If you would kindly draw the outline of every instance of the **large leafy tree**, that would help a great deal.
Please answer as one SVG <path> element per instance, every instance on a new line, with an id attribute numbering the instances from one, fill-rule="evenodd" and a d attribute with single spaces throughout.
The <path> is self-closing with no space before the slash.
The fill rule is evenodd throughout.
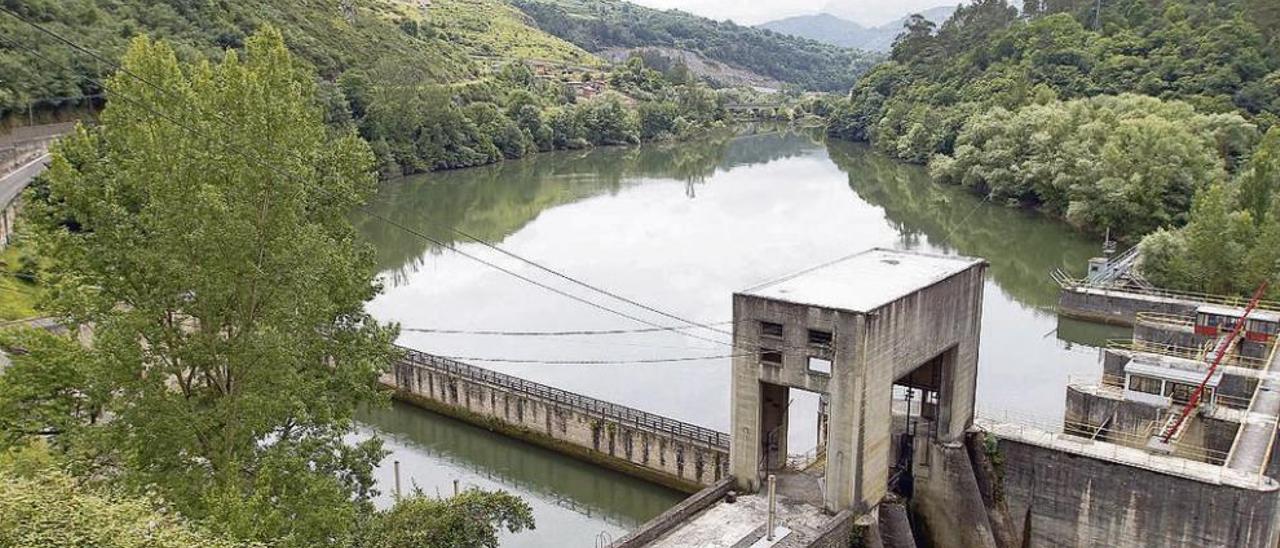
<path id="1" fill-rule="evenodd" d="M 1270 281 L 1271 288 L 1268 294 L 1272 299 L 1280 296 L 1280 200 L 1276 199 L 1280 184 L 1276 163 L 1280 155 L 1280 129 L 1272 128 L 1233 184 L 1215 185 L 1199 193 L 1190 214 L 1190 222 L 1182 229 L 1157 231 L 1142 240 L 1144 274 L 1153 282 L 1169 288 L 1241 295 L 1250 294 L 1264 280 Z"/>
<path id="2" fill-rule="evenodd" d="M 29 198 L 29 218 L 49 264 L 50 310 L 71 324 L 92 325 L 92 343 L 81 349 L 74 339 L 32 334 L 7 336 L 5 346 L 21 351 L 0 379 L 0 420 L 8 446 L 35 435 L 53 436 L 71 469 L 87 478 L 158 498 L 223 537 L 282 546 L 361 545 L 382 517 L 372 506 L 372 469 L 385 453 L 376 439 L 349 445 L 356 407 L 380 399 L 375 381 L 394 357 L 394 328 L 377 324 L 363 306 L 377 291 L 372 250 L 357 240 L 348 215 L 374 191 L 373 155 L 354 132 L 328 129 L 316 93 L 315 76 L 291 57 L 278 30 L 265 29 L 248 40 L 243 55 L 230 51 L 218 64 L 182 65 L 167 45 L 137 38 L 123 58 L 123 70 L 108 81 L 109 103 L 96 127 L 82 127 L 55 147 L 49 173 Z M 473 493 L 502 512 L 471 516 L 474 545 L 504 523 L 514 530 L 533 525 L 527 504 L 498 493 Z M 412 534 L 433 523 L 401 524 Z"/>

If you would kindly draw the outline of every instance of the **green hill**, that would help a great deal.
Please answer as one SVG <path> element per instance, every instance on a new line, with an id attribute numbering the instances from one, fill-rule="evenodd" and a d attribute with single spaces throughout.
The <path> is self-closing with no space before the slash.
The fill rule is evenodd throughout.
<path id="1" fill-rule="evenodd" d="M 500 0 L 437 0 L 421 3 L 417 0 L 213 0 L 198 2 L 178 0 L 27 0 L 3 5 L 71 40 L 114 59 L 120 55 L 131 37 L 142 33 L 170 42 L 185 60 L 212 58 L 225 49 L 242 47 L 244 39 L 262 24 L 270 23 L 282 31 L 291 50 L 316 68 L 322 78 L 332 80 L 351 68 L 385 64 L 406 66 L 433 82 L 444 83 L 472 80 L 488 71 L 487 65 L 476 61 L 476 56 L 529 57 L 591 65 L 599 62 L 582 49 L 532 27 L 526 16 Z M 0 14 L 0 49 L 0 118 L 33 104 L 36 110 L 51 110 L 74 101 L 63 98 L 97 94 L 101 91 L 89 79 L 96 79 L 110 68 L 38 31 L 8 14 Z"/>
<path id="2" fill-rule="evenodd" d="M 513 0 L 514 5 L 530 15 L 543 30 L 594 52 L 615 48 L 673 48 L 688 51 L 714 61 L 776 80 L 822 91 L 847 90 L 858 75 L 870 67 L 874 59 L 867 54 L 815 41 L 724 21 L 716 21 L 676 10 L 662 11 L 643 7 L 620 0 Z"/>
<path id="3" fill-rule="evenodd" d="M 895 42 L 889 61 L 875 68 L 852 89 L 852 101 L 832 120 L 831 133 L 844 138 L 872 141 L 883 151 L 908 161 L 924 163 L 934 154 L 952 154 L 960 132 L 971 115 L 999 107 L 1010 109 L 1051 101 L 1133 93 L 1187 102 L 1203 113 L 1239 113 L 1265 130 L 1280 119 L 1280 59 L 1274 38 L 1280 15 L 1272 0 L 1169 1 L 1129 0 L 1105 3 L 1099 18 L 1095 2 L 1083 0 L 1026 1 L 1023 15 L 1002 0 L 980 0 L 964 7 L 939 27 L 919 20 Z"/>

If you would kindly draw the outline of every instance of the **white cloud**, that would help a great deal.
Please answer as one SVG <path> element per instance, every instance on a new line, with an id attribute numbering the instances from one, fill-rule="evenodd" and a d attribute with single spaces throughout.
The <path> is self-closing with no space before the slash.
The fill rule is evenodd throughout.
<path id="1" fill-rule="evenodd" d="M 930 8 L 955 3 L 954 0 L 736 0 L 630 0 L 639 4 L 660 9 L 680 9 L 694 14 L 719 20 L 730 19 L 740 24 L 752 25 L 789 16 L 828 12 L 868 25 L 880 25 L 902 17 L 908 14 Z"/>

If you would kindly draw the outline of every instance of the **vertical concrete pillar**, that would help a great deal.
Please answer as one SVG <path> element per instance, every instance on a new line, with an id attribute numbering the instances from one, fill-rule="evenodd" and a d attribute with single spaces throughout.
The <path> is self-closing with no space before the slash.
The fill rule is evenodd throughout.
<path id="1" fill-rule="evenodd" d="M 758 463 L 761 455 L 760 410 L 761 399 L 757 356 L 751 351 L 759 346 L 753 330 L 747 328 L 742 321 L 737 321 L 733 329 L 735 345 L 738 351 L 732 362 L 731 399 L 731 427 L 730 474 L 736 478 L 736 487 L 743 492 L 757 492 L 760 486 Z M 733 301 L 734 319 L 745 318 L 743 308 L 743 296 L 735 295 Z"/>
<path id="2" fill-rule="evenodd" d="M 975 408 L 981 322 L 985 273 L 982 268 L 961 274 L 968 279 L 954 285 L 959 288 L 959 304 L 966 312 L 963 325 L 959 327 L 962 335 L 958 337 L 957 344 L 944 354 L 941 366 L 942 376 L 939 421 L 939 441 L 949 444 L 962 443 L 966 432 L 972 424 Z"/>

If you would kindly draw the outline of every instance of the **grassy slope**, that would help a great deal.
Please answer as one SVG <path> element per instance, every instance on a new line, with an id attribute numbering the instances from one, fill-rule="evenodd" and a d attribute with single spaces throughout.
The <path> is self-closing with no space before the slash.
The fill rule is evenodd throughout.
<path id="1" fill-rule="evenodd" d="M 21 256 L 23 252 L 21 239 L 0 252 L 0 321 L 5 321 L 28 318 L 38 316 L 36 304 L 40 297 L 43 290 L 41 286 L 18 277 Z"/>
<path id="2" fill-rule="evenodd" d="M 433 23 L 445 25 L 457 44 L 473 55 L 490 55 L 503 58 L 516 58 L 549 60 L 586 65 L 600 65 L 600 60 L 580 47 L 538 29 L 527 15 L 501 0 L 436 0 L 426 17 Z"/>

